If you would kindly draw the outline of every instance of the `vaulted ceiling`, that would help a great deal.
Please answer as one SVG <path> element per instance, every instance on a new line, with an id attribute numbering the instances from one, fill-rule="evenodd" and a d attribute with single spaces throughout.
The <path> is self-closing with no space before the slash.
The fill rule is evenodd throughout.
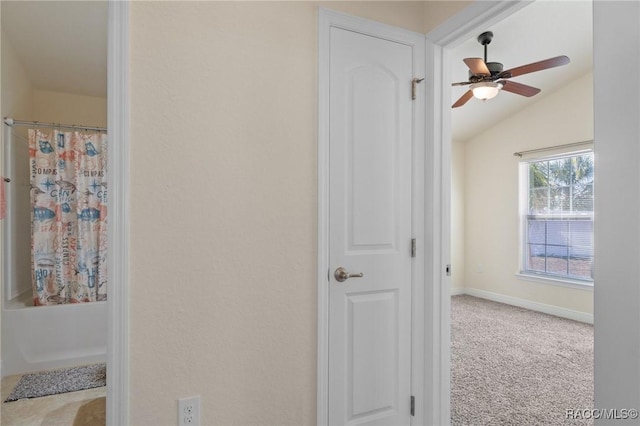
<path id="1" fill-rule="evenodd" d="M 488 61 L 503 62 L 505 69 L 560 55 L 568 55 L 572 62 L 568 65 L 518 77 L 514 81 L 539 87 L 543 91 L 531 99 L 504 92 L 486 103 L 473 98 L 465 106 L 452 110 L 453 138 L 459 140 L 466 140 L 559 88 L 566 83 L 591 71 L 592 67 L 592 5 L 590 0 L 558 1 L 538 0 L 498 23 L 482 30 L 492 30 L 494 38 L 488 49 Z M 106 97 L 107 51 L 107 1 L 2 1 L 2 28 L 28 73 L 32 84 L 37 89 Z M 474 37 L 452 50 L 452 81 L 462 81 L 468 79 L 468 69 L 461 60 L 467 57 L 483 57 L 483 48 Z M 453 102 L 466 91 L 468 87 L 452 87 Z"/>
<path id="2" fill-rule="evenodd" d="M 513 78 L 514 81 L 536 87 L 543 90 L 534 97 L 528 98 L 505 92 L 499 93 L 496 98 L 484 102 L 474 98 L 461 107 L 452 109 L 452 135 L 455 140 L 467 140 L 491 127 L 512 114 L 523 109 L 571 81 L 592 71 L 593 54 L 592 39 L 592 4 L 590 0 L 557 1 L 539 0 L 516 12 L 502 21 L 479 32 L 490 31 L 494 32 L 494 37 L 488 48 L 488 61 L 504 63 L 504 70 L 561 55 L 567 55 L 571 61 L 568 65 L 549 69 Z M 469 57 L 483 57 L 483 47 L 474 37 L 452 50 L 452 82 L 466 81 L 468 77 L 468 69 L 461 59 Z M 467 90 L 468 86 L 451 88 L 452 104 Z"/>

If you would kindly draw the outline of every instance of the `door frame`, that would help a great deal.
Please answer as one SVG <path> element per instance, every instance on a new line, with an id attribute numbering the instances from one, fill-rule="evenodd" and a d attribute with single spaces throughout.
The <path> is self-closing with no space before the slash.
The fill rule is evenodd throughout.
<path id="1" fill-rule="evenodd" d="M 317 425 L 328 425 L 329 388 L 328 383 L 329 343 L 329 287 L 328 283 L 329 259 L 329 123 L 330 29 L 334 27 L 369 35 L 405 44 L 414 47 L 414 77 L 423 78 L 425 69 L 424 52 L 424 35 L 403 29 L 322 8 L 319 8 L 318 17 L 318 160 L 317 164 L 318 192 L 317 198 L 318 204 L 317 303 L 317 332 L 318 336 L 317 361 Z M 424 304 L 425 266 L 427 257 L 425 241 L 426 231 L 424 217 L 425 190 L 427 186 L 424 173 L 425 156 L 424 137 L 425 95 L 424 84 L 418 86 L 417 98 L 413 109 L 412 184 L 412 232 L 416 242 L 418 256 L 412 261 L 412 377 L 411 381 L 412 395 L 419 401 L 424 398 L 424 356 L 425 352 L 424 341 Z M 416 404 L 415 414 L 411 423 L 422 424 L 423 404 Z"/>
<path id="2" fill-rule="evenodd" d="M 433 61 L 427 61 L 427 147 L 433 149 L 430 164 L 433 168 L 432 193 L 427 194 L 427 204 L 434 206 L 432 211 L 427 210 L 426 221 L 433 231 L 432 250 L 432 257 L 425 260 L 435 265 L 449 264 L 450 260 L 451 172 L 452 165 L 451 152 L 452 147 L 451 128 L 451 86 L 452 80 L 451 67 L 452 61 L 451 50 L 489 27 L 533 2 L 535 0 L 497 0 L 489 2 L 475 2 L 426 35 L 426 57 Z M 451 326 L 450 309 L 450 282 L 443 269 L 427 268 L 433 271 L 431 282 L 433 286 L 431 305 L 427 303 L 425 307 L 431 313 L 426 318 L 426 344 L 430 351 L 431 359 L 425 359 L 425 368 L 433 373 L 424 401 L 430 415 L 425 418 L 425 424 L 440 425 L 450 424 L 450 330 Z M 429 214 L 433 215 L 431 220 Z"/>
<path id="3" fill-rule="evenodd" d="M 107 107 L 108 135 L 111 142 L 108 154 L 109 173 L 108 186 L 110 191 L 108 203 L 109 215 L 108 249 L 107 254 L 109 261 L 109 293 L 107 303 L 107 320 L 108 324 L 107 345 L 107 379 L 106 424 L 112 426 L 127 425 L 129 416 L 129 251 L 129 37 L 129 14 L 130 2 L 126 0 L 108 0 L 108 69 Z"/>

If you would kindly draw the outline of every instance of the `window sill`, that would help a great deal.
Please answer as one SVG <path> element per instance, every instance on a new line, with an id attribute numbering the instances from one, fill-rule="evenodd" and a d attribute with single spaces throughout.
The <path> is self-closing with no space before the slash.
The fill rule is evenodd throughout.
<path id="1" fill-rule="evenodd" d="M 578 289 L 588 291 L 593 291 L 594 285 L 594 281 L 586 281 L 557 278 L 547 276 L 530 274 L 521 272 L 516 274 L 517 277 L 524 280 L 546 284 Z"/>

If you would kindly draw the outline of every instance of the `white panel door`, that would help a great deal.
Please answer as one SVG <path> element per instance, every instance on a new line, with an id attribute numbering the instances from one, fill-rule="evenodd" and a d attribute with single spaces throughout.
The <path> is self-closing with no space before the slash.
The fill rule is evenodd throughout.
<path id="1" fill-rule="evenodd" d="M 329 425 L 410 425 L 411 355 L 411 284 L 412 104 L 411 96 L 412 68 L 412 46 L 338 28 L 331 28 L 330 56 L 329 205 Z M 340 282 L 335 275 L 336 269 L 341 267 L 352 274 L 363 274 Z"/>

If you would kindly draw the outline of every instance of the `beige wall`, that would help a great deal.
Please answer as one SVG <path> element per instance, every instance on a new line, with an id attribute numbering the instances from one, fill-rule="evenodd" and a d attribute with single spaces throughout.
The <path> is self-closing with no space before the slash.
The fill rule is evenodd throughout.
<path id="1" fill-rule="evenodd" d="M 131 238 L 130 419 L 132 425 L 173 425 L 176 421 L 176 399 L 195 394 L 202 395 L 202 424 L 316 424 L 316 254 L 317 2 L 237 2 L 133 2 L 131 20 Z M 441 2 L 373 2 L 329 3 L 322 5 L 421 32 L 429 10 L 440 11 Z"/>
<path id="2" fill-rule="evenodd" d="M 324 2 L 320 1 L 318 2 L 311 2 L 307 6 L 313 8 L 322 7 L 373 20 L 400 27 L 417 32 L 424 33 L 426 11 L 428 7 L 427 3 L 420 1 L 335 1 Z"/>
<path id="3" fill-rule="evenodd" d="M 2 109 L 2 116 L 22 120 L 30 120 L 103 127 L 107 124 L 107 102 L 106 98 L 95 97 L 66 93 L 53 92 L 34 88 L 29 80 L 27 71 L 20 61 L 10 40 L 3 33 L 1 51 L 2 79 L 1 85 Z M 17 127 L 14 131 L 20 132 Z"/>
<path id="4" fill-rule="evenodd" d="M 473 3 L 473 0 L 428 0 L 425 6 L 425 10 L 423 28 L 423 32 L 427 33 L 433 30 L 438 26 Z"/>
<path id="5" fill-rule="evenodd" d="M 417 32 L 426 34 L 474 2 L 469 0 L 428 0 L 426 1 L 342 1 L 316 2 L 319 6 L 397 26 Z"/>
<path id="6" fill-rule="evenodd" d="M 2 43 L 1 48 L 2 74 L 2 116 L 6 117 L 21 118 L 30 115 L 33 109 L 32 100 L 32 87 L 27 75 L 26 71 L 17 56 L 12 44 L 7 37 L 3 34 L 1 39 Z"/>
<path id="7" fill-rule="evenodd" d="M 2 77 L 1 87 L 2 107 L 2 116 L 22 120 L 29 120 L 106 127 L 106 98 L 101 98 L 38 90 L 34 88 L 28 78 L 28 73 L 20 61 L 9 39 L 3 35 L 1 55 Z M 12 212 L 14 233 L 15 237 L 12 246 L 14 250 L 14 280 L 9 284 L 10 292 L 5 296 L 12 298 L 26 291 L 30 291 L 31 286 L 30 247 L 30 215 L 28 151 L 27 128 L 16 126 L 11 129 L 12 136 L 11 142 L 13 172 L 10 177 L 12 181 L 13 197 L 7 204 Z M 4 125 L 1 137 L 5 137 Z"/>
<path id="8" fill-rule="evenodd" d="M 472 288 L 591 314 L 593 313 L 593 292 L 527 281 L 517 277 L 519 249 L 518 182 L 518 158 L 513 156 L 513 152 L 593 139 L 593 74 L 588 74 L 561 89 L 547 96 L 473 139 L 466 142 L 465 157 L 465 287 Z"/>
<path id="9" fill-rule="evenodd" d="M 7 211 L 13 218 L 12 226 L 15 231 L 11 245 L 15 250 L 13 258 L 13 279 L 8 286 L 9 293 L 5 293 L 6 297 L 11 298 L 29 289 L 31 284 L 30 261 L 30 239 L 23 237 L 30 235 L 30 211 L 29 188 L 28 145 L 25 141 L 27 136 L 25 128 L 16 127 L 11 129 L 12 136 L 10 144 L 12 153 L 10 161 L 12 165 L 13 172 L 10 177 L 12 182 L 6 185 L 12 189 L 13 195 L 7 201 Z M 14 48 L 8 38 L 3 34 L 2 38 L 1 53 L 2 81 L 1 79 L 2 117 L 9 117 L 19 119 L 29 119 L 33 112 L 33 88 L 27 76 L 27 72 L 18 58 Z M 6 128 L 2 123 L 3 148 L 9 142 L 5 140 Z"/>
<path id="10" fill-rule="evenodd" d="M 466 146 L 464 142 L 454 140 L 452 143 L 452 163 L 451 168 L 452 172 L 451 187 L 451 262 L 452 266 L 451 285 L 451 290 L 459 291 L 465 287 L 465 210 L 465 148 Z"/>
<path id="11" fill-rule="evenodd" d="M 107 127 L 107 102 L 106 98 L 88 96 L 40 90 L 33 90 L 33 113 L 32 118 L 27 118 L 30 120 L 97 127 Z"/>

